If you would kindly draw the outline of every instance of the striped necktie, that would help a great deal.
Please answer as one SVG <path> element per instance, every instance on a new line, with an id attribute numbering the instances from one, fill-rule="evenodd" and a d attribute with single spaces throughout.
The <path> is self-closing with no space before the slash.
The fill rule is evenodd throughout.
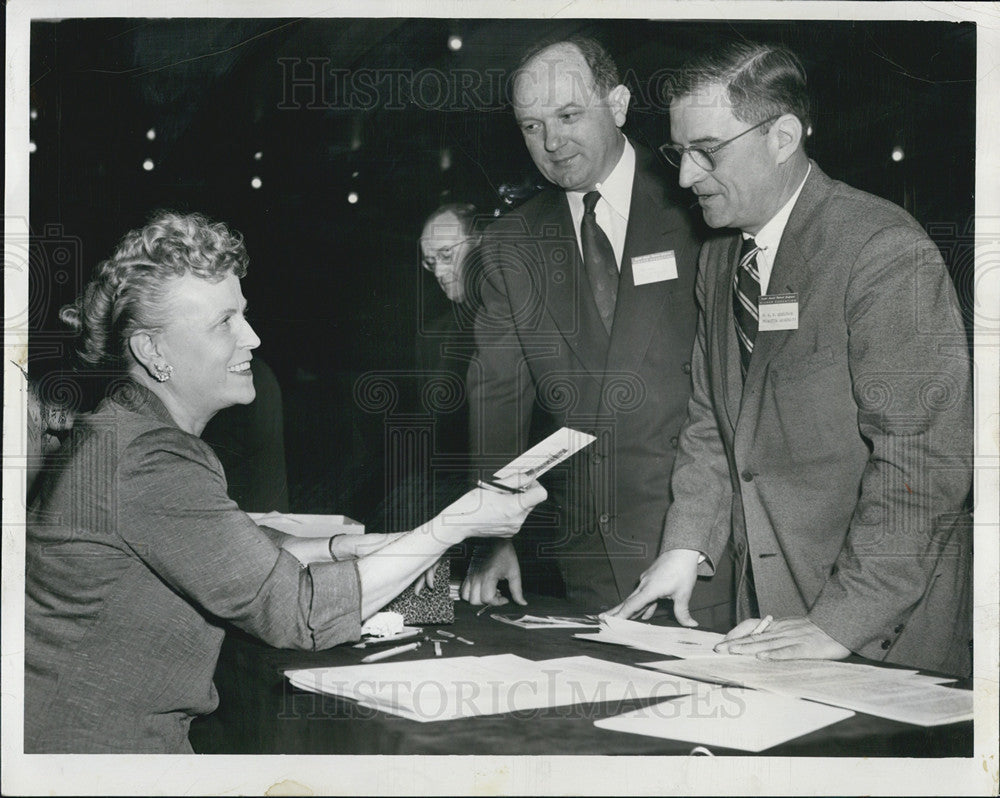
<path id="1" fill-rule="evenodd" d="M 605 328 L 610 335 L 614 317 L 619 278 L 619 273 L 613 248 L 606 234 L 598 224 L 595 213 L 595 207 L 601 196 L 598 191 L 591 191 L 584 195 L 584 213 L 581 223 L 581 245 L 584 262 L 599 313 Z"/>
<path id="2" fill-rule="evenodd" d="M 760 249 L 752 237 L 743 241 L 739 264 L 734 277 L 733 296 L 734 319 L 740 350 L 742 376 L 746 377 L 758 329 L 758 302 L 760 295 L 760 278 L 757 266 L 756 256 Z"/>

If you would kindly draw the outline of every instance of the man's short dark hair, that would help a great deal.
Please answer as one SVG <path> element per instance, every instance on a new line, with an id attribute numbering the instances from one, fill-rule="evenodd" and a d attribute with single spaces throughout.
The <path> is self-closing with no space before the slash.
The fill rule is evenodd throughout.
<path id="1" fill-rule="evenodd" d="M 594 85 L 603 97 L 621 82 L 617 66 L 604 46 L 594 38 L 577 35 L 566 37 L 553 37 L 540 40 L 531 45 L 521 56 L 515 70 L 515 75 L 526 67 L 528 63 L 546 49 L 559 45 L 568 45 L 576 47 L 581 53 L 591 72 Z"/>
<path id="2" fill-rule="evenodd" d="M 769 118 L 787 113 L 795 114 L 807 132 L 811 124 L 805 71 L 797 56 L 786 47 L 746 42 L 735 42 L 721 48 L 693 58 L 672 75 L 667 87 L 670 101 L 690 94 L 708 85 L 718 83 L 726 86 L 733 115 L 741 121 L 755 125 Z"/>

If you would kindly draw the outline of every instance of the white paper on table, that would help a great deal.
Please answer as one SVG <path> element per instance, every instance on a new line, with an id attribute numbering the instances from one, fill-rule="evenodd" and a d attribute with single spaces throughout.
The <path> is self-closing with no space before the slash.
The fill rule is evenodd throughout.
<path id="1" fill-rule="evenodd" d="M 329 537 L 339 534 L 362 534 L 366 531 L 364 525 L 343 515 L 295 514 L 290 514 L 274 511 L 267 513 L 247 513 L 254 522 L 297 537 Z"/>
<path id="2" fill-rule="evenodd" d="M 945 687 L 932 683 L 915 671 L 833 661 L 801 660 L 769 661 L 750 656 L 734 655 L 726 658 L 710 657 L 643 663 L 644 666 L 693 679 L 743 686 L 824 703 L 902 722 L 924 726 L 940 725 L 971 719 L 973 715 L 973 691 Z"/>
<path id="3" fill-rule="evenodd" d="M 549 660 L 538 663 L 547 674 L 556 674 L 551 680 L 564 691 L 568 691 L 568 703 L 593 703 L 609 701 L 619 701 L 631 698 L 661 698 L 689 694 L 709 686 L 686 678 L 654 679 L 643 678 L 643 668 L 603 660 L 583 655 L 576 656 Z"/>
<path id="4" fill-rule="evenodd" d="M 444 720 L 588 703 L 677 696 L 696 689 L 689 681 L 648 670 L 582 656 L 536 662 L 510 654 L 482 657 L 451 657 L 351 666 L 286 671 L 290 683 L 302 689 L 351 698 L 363 705 L 421 722 Z"/>
<path id="5" fill-rule="evenodd" d="M 584 618 L 577 618 L 561 616 L 537 616 L 526 614 L 519 618 L 508 617 L 498 613 L 491 613 L 490 618 L 511 625 L 530 630 L 565 628 L 594 628 L 597 623 Z"/>
<path id="6" fill-rule="evenodd" d="M 733 687 L 705 686 L 701 690 L 689 695 L 645 707 L 614 717 L 595 721 L 595 726 L 609 730 L 684 741 L 704 745 L 758 752 L 825 727 L 855 715 L 852 711 L 775 694 Z"/>
<path id="7" fill-rule="evenodd" d="M 523 453 L 494 474 L 493 478 L 512 487 L 520 487 L 535 479 L 596 440 L 595 436 L 566 427 L 563 427 Z"/>
<path id="8" fill-rule="evenodd" d="M 885 679 L 897 680 L 913 676 L 917 671 L 892 670 L 864 664 L 855 664 L 823 660 L 762 660 L 752 656 L 731 655 L 727 657 L 694 657 L 683 660 L 671 660 L 643 663 L 644 666 L 699 680 L 785 693 L 796 696 L 818 685 L 839 685 L 854 689 L 874 680 Z"/>
<path id="9" fill-rule="evenodd" d="M 661 654 L 685 658 L 696 657 L 729 657 L 733 655 L 715 653 L 713 649 L 725 636 L 721 634 L 683 627 L 666 627 L 614 617 L 602 617 L 600 632 L 592 634 L 579 633 L 574 636 L 590 641 L 621 645 Z"/>
<path id="10" fill-rule="evenodd" d="M 954 677 L 942 676 L 936 676 L 928 674 L 916 674 L 909 678 L 916 683 L 921 683 L 941 685 L 954 683 L 958 680 Z"/>
<path id="11" fill-rule="evenodd" d="M 879 679 L 871 681 L 860 688 L 856 685 L 835 685 L 831 687 L 805 689 L 800 691 L 804 697 L 838 706 L 848 707 L 864 713 L 925 727 L 952 723 L 974 719 L 974 700 L 972 691 L 931 684 L 918 680 L 895 681 L 890 679 Z"/>

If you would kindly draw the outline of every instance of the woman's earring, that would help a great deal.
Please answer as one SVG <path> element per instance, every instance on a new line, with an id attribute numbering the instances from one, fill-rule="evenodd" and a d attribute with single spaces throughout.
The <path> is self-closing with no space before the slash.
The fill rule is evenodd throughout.
<path id="1" fill-rule="evenodd" d="M 159 365 L 158 363 L 153 365 L 155 379 L 159 382 L 164 382 L 170 379 L 174 368 L 168 364 Z"/>

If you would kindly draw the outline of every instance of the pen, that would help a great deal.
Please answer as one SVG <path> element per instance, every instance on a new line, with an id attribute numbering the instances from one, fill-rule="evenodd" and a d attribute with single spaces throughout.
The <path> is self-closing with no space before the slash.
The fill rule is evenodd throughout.
<path id="1" fill-rule="evenodd" d="M 492 604 L 486 604 L 476 612 L 476 616 L 478 617 L 488 610 L 494 607 Z"/>
<path id="2" fill-rule="evenodd" d="M 772 615 L 766 615 L 758 624 L 753 630 L 750 634 L 751 636 L 760 634 L 764 632 L 768 627 L 773 619 Z"/>
<path id="3" fill-rule="evenodd" d="M 395 655 L 414 650 L 420 646 L 421 642 L 416 642 L 404 645 L 366 656 L 360 661 L 363 663 L 372 663 Z"/>
<path id="4" fill-rule="evenodd" d="M 445 630 L 437 630 L 437 634 L 447 638 L 455 638 L 455 635 Z"/>
<path id="5" fill-rule="evenodd" d="M 524 492 L 522 489 L 511 487 L 498 482 L 483 480 L 478 480 L 477 485 L 481 488 L 495 490 L 512 494 L 520 494 Z"/>

